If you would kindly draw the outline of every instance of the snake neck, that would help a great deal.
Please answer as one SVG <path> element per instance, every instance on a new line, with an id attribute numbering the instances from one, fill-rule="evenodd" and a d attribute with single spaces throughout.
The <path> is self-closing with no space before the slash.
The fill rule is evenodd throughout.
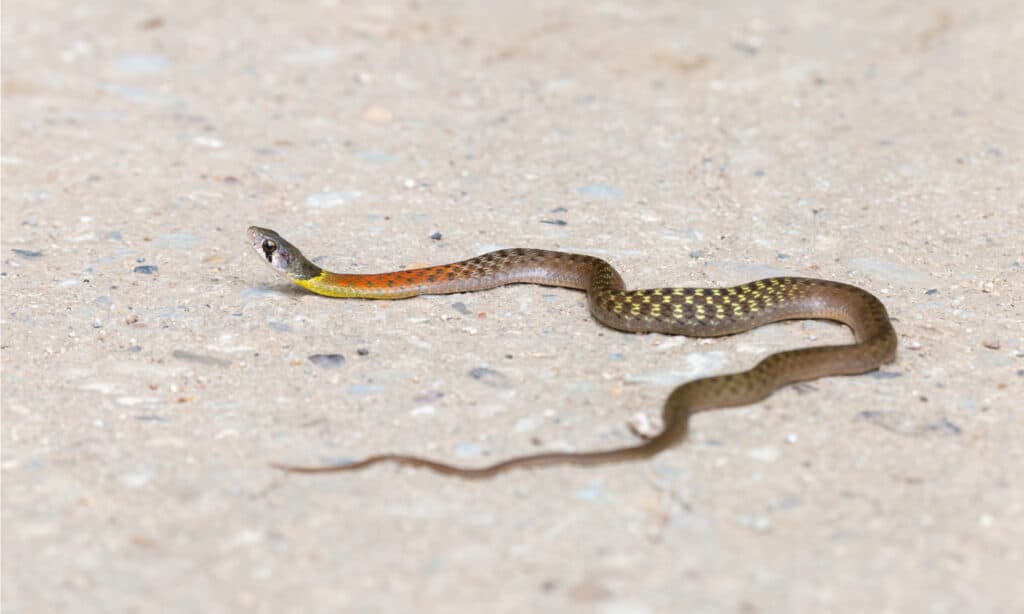
<path id="1" fill-rule="evenodd" d="M 479 291 L 516 283 L 529 283 L 570 288 L 602 293 L 623 289 L 624 285 L 618 273 L 605 261 L 589 256 L 534 249 L 517 248 L 490 252 L 474 258 L 449 264 L 375 274 L 351 274 L 326 271 L 310 263 L 303 275 L 288 275 L 292 282 L 308 290 L 328 297 L 393 300 L 428 294 L 444 294 Z"/>

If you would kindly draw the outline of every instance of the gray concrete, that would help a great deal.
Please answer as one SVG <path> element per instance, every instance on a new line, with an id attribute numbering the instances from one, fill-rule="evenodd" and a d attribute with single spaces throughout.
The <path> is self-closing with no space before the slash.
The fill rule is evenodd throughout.
<path id="1" fill-rule="evenodd" d="M 779 12 L 764 3 L 512 3 L 50 2 L 4 3 L 2 207 L 3 612 L 595 611 L 615 614 L 658 612 L 1020 612 L 1024 545 L 1024 317 L 1024 104 L 1020 67 L 1024 22 L 1020 3 L 796 3 Z M 273 227 L 334 270 L 370 272 L 455 260 L 505 245 L 577 250 L 613 261 L 631 286 L 729 284 L 780 271 L 862 284 L 886 301 L 901 336 L 899 361 L 874 375 L 822 380 L 746 408 L 699 416 L 689 442 L 645 463 L 524 471 L 475 484 L 391 466 L 337 477 L 285 477 L 267 462 L 325 462 L 403 450 L 472 465 L 542 449 L 595 449 L 634 442 L 627 423 L 657 416 L 663 398 L 680 380 L 748 367 L 770 351 L 849 338 L 840 326 L 804 321 L 719 340 L 626 335 L 601 328 L 574 291 L 526 286 L 392 303 L 327 300 L 288 287 L 250 253 L 243 236 L 249 223 Z M 310 361 L 313 354 L 341 354 L 345 360 Z"/>

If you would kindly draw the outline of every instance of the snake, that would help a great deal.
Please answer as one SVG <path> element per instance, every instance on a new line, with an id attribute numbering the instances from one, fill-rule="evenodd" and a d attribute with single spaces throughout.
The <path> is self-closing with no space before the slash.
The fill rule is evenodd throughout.
<path id="1" fill-rule="evenodd" d="M 730 287 L 673 287 L 627 290 L 620 274 L 607 262 L 594 256 L 529 248 L 502 249 L 454 263 L 375 274 L 349 274 L 326 271 L 306 258 L 296 247 L 272 230 L 254 226 L 248 228 L 248 240 L 254 250 L 272 269 L 303 289 L 328 297 L 367 299 L 402 299 L 420 295 L 474 292 L 511 284 L 535 284 L 585 290 L 590 312 L 604 326 L 629 333 L 658 333 L 696 337 L 715 337 L 740 333 L 775 321 L 799 319 L 824 319 L 844 324 L 852 331 L 855 342 L 841 345 L 812 346 L 770 354 L 745 371 L 706 377 L 683 383 L 670 392 L 663 405 L 661 430 L 630 446 L 590 451 L 552 451 L 520 456 L 478 467 L 460 466 L 409 454 L 383 453 L 349 463 L 315 466 L 270 463 L 273 467 L 291 473 L 331 473 L 356 471 L 383 463 L 417 467 L 460 478 L 488 478 L 512 469 L 566 464 L 587 465 L 648 459 L 687 438 L 690 417 L 701 412 L 748 405 L 764 399 L 783 386 L 824 377 L 867 373 L 895 360 L 898 342 L 896 333 L 883 303 L 873 294 L 857 286 L 823 279 L 796 277 L 770 277 Z"/>

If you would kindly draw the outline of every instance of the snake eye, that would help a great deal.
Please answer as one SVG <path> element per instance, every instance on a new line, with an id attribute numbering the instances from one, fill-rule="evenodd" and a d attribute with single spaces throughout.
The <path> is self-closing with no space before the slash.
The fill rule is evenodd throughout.
<path id="1" fill-rule="evenodd" d="M 262 249 L 269 263 L 271 262 L 273 253 L 277 250 L 278 246 L 276 242 L 270 239 L 265 239 L 262 244 Z"/>

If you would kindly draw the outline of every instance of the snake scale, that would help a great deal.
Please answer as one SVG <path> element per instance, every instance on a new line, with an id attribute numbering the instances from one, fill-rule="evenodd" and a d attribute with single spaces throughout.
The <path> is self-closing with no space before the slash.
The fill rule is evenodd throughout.
<path id="1" fill-rule="evenodd" d="M 478 291 L 515 283 L 529 283 L 585 290 L 592 315 L 609 328 L 636 333 L 654 332 L 708 338 L 742 332 L 768 323 L 791 319 L 825 319 L 840 322 L 853 330 L 855 344 L 816 346 L 771 354 L 746 371 L 694 380 L 676 387 L 664 402 L 662 431 L 636 445 L 608 450 L 581 452 L 547 452 L 513 458 L 482 467 L 463 467 L 405 454 L 378 454 L 350 464 L 319 466 L 273 465 L 288 472 L 315 473 L 354 471 L 385 462 L 426 468 L 440 473 L 465 478 L 487 478 L 510 469 L 566 463 L 584 465 L 648 458 L 686 438 L 690 416 L 698 412 L 750 404 L 765 398 L 784 385 L 829 376 L 859 374 L 873 370 L 895 359 L 898 338 L 882 302 L 860 287 L 827 280 L 795 277 L 772 277 L 732 287 L 712 288 L 669 288 L 627 290 L 619 273 L 606 261 L 591 256 L 535 249 L 504 249 L 455 263 L 380 274 L 342 274 L 325 271 L 304 257 L 300 251 L 274 231 L 253 226 L 247 230 L 252 248 L 276 271 L 308 291 L 331 297 L 373 299 L 400 299 L 425 294 L 442 294 Z"/>

